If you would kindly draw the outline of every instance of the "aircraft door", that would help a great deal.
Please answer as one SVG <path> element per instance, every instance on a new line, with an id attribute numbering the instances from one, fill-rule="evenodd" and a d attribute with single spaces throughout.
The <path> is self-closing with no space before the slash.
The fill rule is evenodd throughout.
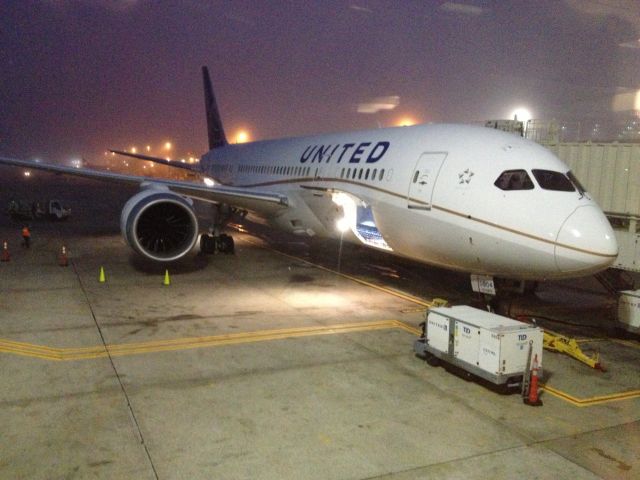
<path id="1" fill-rule="evenodd" d="M 413 209 L 431 210 L 431 205 L 433 192 L 436 181 L 441 168 L 447 155 L 447 152 L 435 152 L 431 153 L 423 153 L 420 157 L 410 180 L 408 196 L 408 208 Z"/>

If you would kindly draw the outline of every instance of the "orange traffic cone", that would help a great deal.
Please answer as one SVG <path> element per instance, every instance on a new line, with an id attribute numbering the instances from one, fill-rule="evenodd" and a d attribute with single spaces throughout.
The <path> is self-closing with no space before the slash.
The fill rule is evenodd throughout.
<path id="1" fill-rule="evenodd" d="M 68 266 L 68 257 L 66 249 L 67 248 L 63 245 L 61 248 L 61 252 L 59 258 L 59 265 L 64 267 Z"/>
<path id="2" fill-rule="evenodd" d="M 531 368 L 529 389 L 528 396 L 523 399 L 524 403 L 530 406 L 542 406 L 543 404 L 539 398 L 538 391 L 538 367 L 537 354 L 536 354 Z"/>
<path id="3" fill-rule="evenodd" d="M 8 248 L 8 242 L 5 240 L 3 243 L 3 249 L 2 254 L 0 258 L 0 261 L 5 262 L 11 261 L 10 260 L 10 254 Z"/>

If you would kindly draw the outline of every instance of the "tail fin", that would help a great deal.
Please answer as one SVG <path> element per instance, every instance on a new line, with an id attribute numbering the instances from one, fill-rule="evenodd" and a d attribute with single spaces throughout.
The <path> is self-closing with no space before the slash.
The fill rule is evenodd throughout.
<path id="1" fill-rule="evenodd" d="M 207 66 L 202 66 L 205 100 L 205 108 L 206 112 L 209 147 L 211 149 L 227 145 L 227 141 L 213 91 Z"/>

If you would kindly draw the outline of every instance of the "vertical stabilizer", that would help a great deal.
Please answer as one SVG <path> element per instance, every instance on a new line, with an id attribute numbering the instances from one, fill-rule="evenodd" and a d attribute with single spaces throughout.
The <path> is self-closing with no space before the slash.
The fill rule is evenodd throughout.
<path id="1" fill-rule="evenodd" d="M 207 127 L 209 144 L 209 148 L 212 149 L 227 145 L 227 142 L 217 105 L 213 91 L 207 66 L 202 67 L 205 101 L 205 106 L 207 121 Z"/>

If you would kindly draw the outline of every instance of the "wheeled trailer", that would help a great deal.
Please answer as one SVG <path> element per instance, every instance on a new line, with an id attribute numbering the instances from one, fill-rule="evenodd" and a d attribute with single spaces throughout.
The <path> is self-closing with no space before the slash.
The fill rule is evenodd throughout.
<path id="1" fill-rule="evenodd" d="M 430 308 L 427 312 L 422 335 L 414 344 L 414 352 L 432 365 L 437 365 L 443 362 L 490 382 L 505 389 L 521 385 L 524 376 L 528 373 L 532 359 L 537 355 L 538 367 L 542 368 L 543 331 L 538 327 L 468 306 Z"/>

